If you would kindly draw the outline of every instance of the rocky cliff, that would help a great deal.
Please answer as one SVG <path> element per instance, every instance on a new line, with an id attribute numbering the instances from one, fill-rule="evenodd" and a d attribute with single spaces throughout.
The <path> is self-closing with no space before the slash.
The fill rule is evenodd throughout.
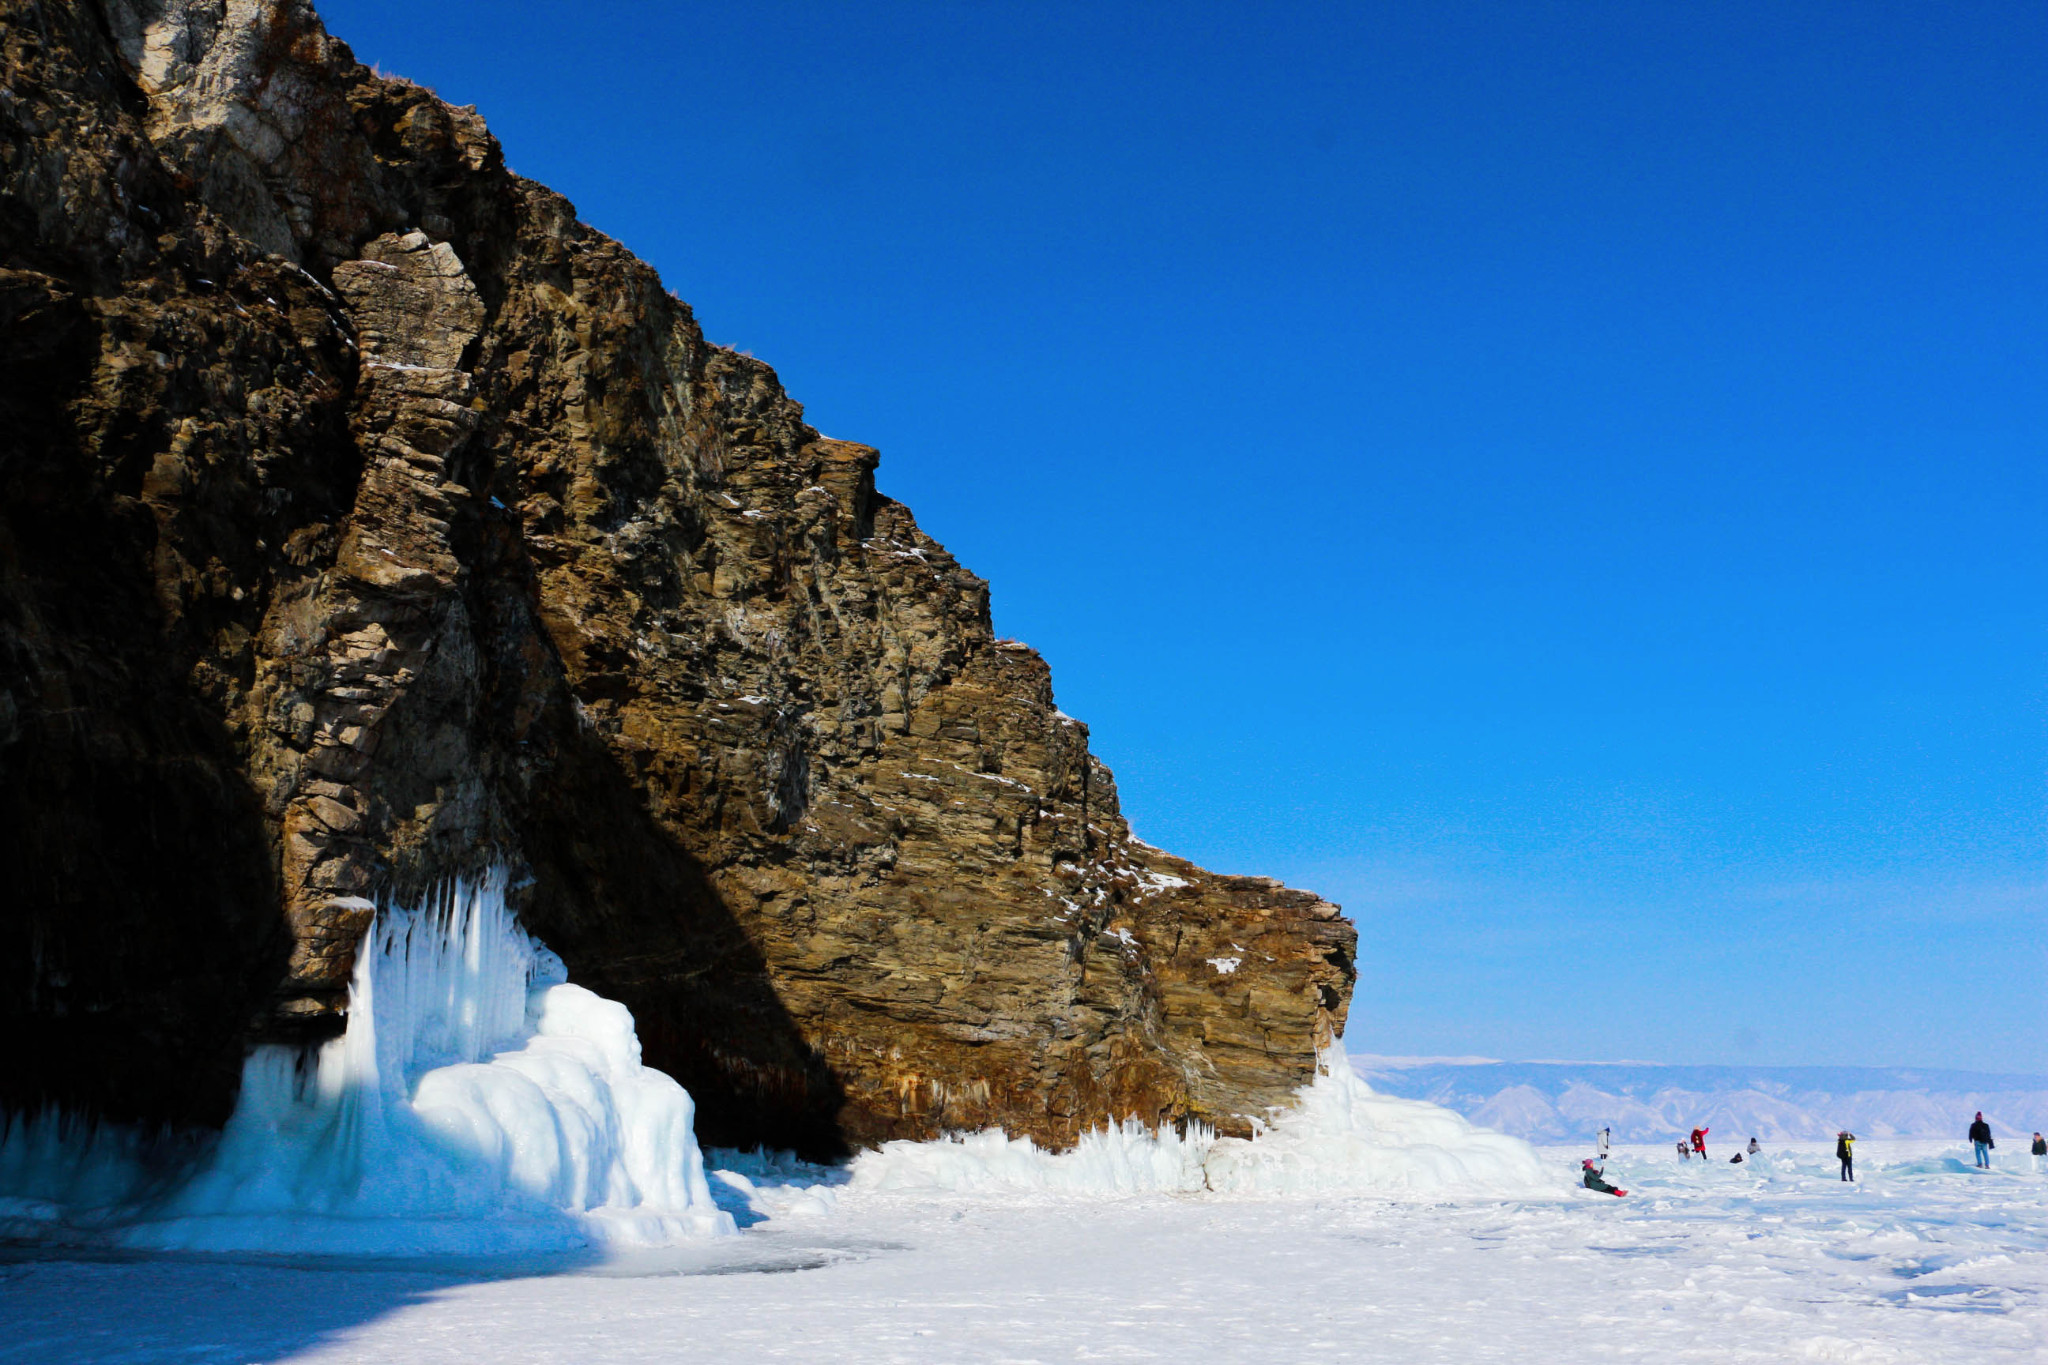
<path id="1" fill-rule="evenodd" d="M 365 69 L 297 0 L 0 0 L 0 869 L 0 1015 L 9 1039 L 0 1105 L 63 1104 L 135 1120 L 219 1121 L 250 1040 L 331 1034 L 371 901 L 502 866 L 523 917 L 587 984 L 633 1007 L 649 1057 L 697 1094 L 707 1141 L 834 1147 L 995 1123 L 1058 1145 L 1105 1118 L 1199 1119 L 1238 1131 L 1305 1082 L 1350 999 L 1354 931 L 1331 904 L 1263 879 L 1216 876 L 1132 839 L 1083 725 L 1057 711 L 1044 662 L 991 632 L 987 589 L 875 487 L 876 452 L 818 436 L 765 364 L 706 343 L 688 307 L 555 193 L 511 174 L 477 114 Z"/>

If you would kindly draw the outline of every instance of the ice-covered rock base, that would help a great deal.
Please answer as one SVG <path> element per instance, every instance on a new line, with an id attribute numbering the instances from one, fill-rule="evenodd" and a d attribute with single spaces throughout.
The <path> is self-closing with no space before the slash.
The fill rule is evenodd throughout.
<path id="1" fill-rule="evenodd" d="M 1441 1106 L 1376 1093 L 1354 1072 L 1338 1043 L 1321 1055 L 1318 1078 L 1254 1140 L 1219 1138 L 1206 1129 L 1152 1131 L 1136 1124 L 1090 1132 L 1070 1152 L 1054 1153 L 994 1130 L 933 1142 L 893 1142 L 855 1159 L 852 1175 L 855 1189 L 907 1191 L 1033 1191 L 1095 1194 L 1194 1191 L 1247 1193 L 1436 1192 L 1525 1193 L 1558 1186 L 1528 1143 L 1480 1128 Z"/>
<path id="2" fill-rule="evenodd" d="M 559 958 L 519 928 L 494 877 L 413 908 L 380 910 L 356 962 L 346 1034 L 308 1057 L 286 1048 L 260 1048 L 247 1060 L 238 1108 L 216 1144 L 167 1170 L 158 1147 L 132 1134 L 73 1132 L 55 1117 L 13 1124 L 0 1151 L 0 1231 L 152 1249 L 378 1255 L 570 1251 L 578 1248 L 661 1245 L 735 1230 L 711 1198 L 694 1132 L 692 1099 L 672 1078 L 643 1066 L 633 1020 L 624 1006 L 569 983 Z"/>
<path id="3" fill-rule="evenodd" d="M 172 1142 L 114 1130 L 75 1131 L 56 1118 L 11 1123 L 0 1146 L 0 1236 L 166 1250 L 392 1256 L 539 1253 L 663 1246 L 737 1230 L 714 1200 L 694 1133 L 691 1097 L 670 1077 L 645 1067 L 627 1008 L 568 982 L 560 959 L 518 927 L 494 877 L 416 907 L 379 909 L 354 968 L 346 1034 L 311 1054 L 268 1046 L 247 1059 L 237 1111 L 217 1140 Z M 1333 1046 L 1313 1083 L 1254 1140 L 1220 1139 L 1205 1129 L 1150 1131 L 1133 1124 L 1089 1134 L 1064 1154 L 992 1130 L 932 1142 L 892 1142 L 796 1196 L 736 1171 L 720 1175 L 727 1201 L 755 1220 L 829 1208 L 837 1185 L 870 1192 L 1231 1193 L 1517 1193 L 1556 1187 L 1526 1143 L 1475 1127 L 1448 1109 L 1374 1093 Z"/>

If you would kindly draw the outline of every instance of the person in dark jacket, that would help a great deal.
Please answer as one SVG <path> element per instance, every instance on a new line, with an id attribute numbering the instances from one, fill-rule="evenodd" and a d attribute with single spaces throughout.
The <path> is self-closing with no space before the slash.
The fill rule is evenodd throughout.
<path id="1" fill-rule="evenodd" d="M 2048 1158 L 2048 1139 L 2044 1139 L 2043 1135 L 2038 1131 L 2033 1134 L 2032 1145 L 2030 1151 L 2032 1158 L 2032 1167 L 2035 1172 L 2039 1172 L 2042 1168 L 2044 1158 Z"/>
<path id="2" fill-rule="evenodd" d="M 1604 1180 L 1604 1170 L 1596 1167 L 1592 1159 L 1586 1159 L 1582 1161 L 1583 1183 L 1588 1189 L 1617 1196 L 1625 1196 L 1627 1191 L 1614 1186 Z"/>
<path id="3" fill-rule="evenodd" d="M 1976 1165 L 1981 1168 L 1990 1168 L 1989 1151 L 1996 1146 L 1990 1127 L 1979 1110 L 1968 1132 L 1968 1138 L 1974 1147 Z"/>
<path id="4" fill-rule="evenodd" d="M 1844 1130 L 1838 1133 L 1837 1157 L 1841 1165 L 1840 1180 L 1850 1182 L 1855 1180 L 1853 1169 L 1853 1152 L 1854 1134 Z"/>

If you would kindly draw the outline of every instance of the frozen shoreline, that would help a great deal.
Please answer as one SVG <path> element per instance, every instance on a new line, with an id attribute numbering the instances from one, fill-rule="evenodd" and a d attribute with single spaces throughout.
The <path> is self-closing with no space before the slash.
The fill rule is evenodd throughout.
<path id="1" fill-rule="evenodd" d="M 672 1361 L 678 1354 L 725 1361 L 963 1362 L 1107 1358 L 1218 1361 L 1300 1357 L 1413 1364 L 1657 1356 L 1659 1360 L 1941 1362 L 2040 1358 L 2048 1292 L 2048 1178 L 2008 1142 L 1985 1173 L 1953 1141 L 1863 1141 L 1857 1185 L 1840 1183 L 1828 1143 L 1769 1144 L 1758 1160 L 1681 1161 L 1666 1142 L 1617 1148 L 1606 1174 L 1632 1193 L 1620 1201 L 1577 1186 L 1584 1143 L 1536 1149 L 1421 1101 L 1373 1093 L 1334 1047 L 1313 1083 L 1253 1141 L 1122 1127 L 1057 1155 L 993 1131 L 924 1143 L 891 1143 L 842 1167 L 811 1166 L 783 1155 L 698 1150 L 683 1089 L 644 1066 L 626 1009 L 564 982 L 559 961 L 516 927 L 490 884 L 381 921 L 359 967 L 350 1031 L 304 1068 L 259 1052 L 230 1130 L 164 1189 L 126 1140 L 70 1141 L 59 1127 L 17 1128 L 0 1157 L 23 1196 L 0 1202 L 0 1278 L 0 1362 L 307 1362 Z"/>
<path id="2" fill-rule="evenodd" d="M 583 1263 L 734 1234 L 733 1213 L 715 1205 L 694 1131 L 694 1101 L 674 1079 L 645 1065 L 631 1012 L 568 981 L 563 961 L 519 925 L 495 870 L 473 883 L 457 881 L 411 906 L 360 904 L 372 917 L 353 968 L 346 1031 L 310 1052 L 265 1045 L 247 1057 L 237 1107 L 220 1135 L 163 1135 L 69 1120 L 63 1113 L 0 1117 L 0 1237 L 41 1246 L 340 1257 L 557 1256 Z M 1531 1193 L 1546 1183 L 1532 1148 L 1435 1105 L 1373 1092 L 1333 1041 L 1290 1106 L 1269 1111 L 1254 1139 L 1223 1137 L 1200 1123 L 1151 1130 L 1132 1122 L 1085 1133 L 1071 1151 L 1052 1152 L 994 1129 L 925 1142 L 897 1141 L 861 1155 L 844 1174 L 859 1187 L 944 1193 L 1065 1191 L 1088 1196 L 1197 1191 L 1294 1195 L 1397 1191 Z"/>

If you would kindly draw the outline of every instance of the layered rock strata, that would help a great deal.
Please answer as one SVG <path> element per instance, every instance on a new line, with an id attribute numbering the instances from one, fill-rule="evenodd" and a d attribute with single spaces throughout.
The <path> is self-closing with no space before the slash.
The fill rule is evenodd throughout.
<path id="1" fill-rule="evenodd" d="M 322 1037 L 338 1026 L 356 943 L 376 899 L 502 863 L 526 923 L 562 953 L 576 978 L 634 1008 L 648 1058 L 696 1093 L 706 1141 L 835 1147 L 996 1124 L 1058 1146 L 1111 1118 L 1246 1128 L 1305 1081 L 1349 1006 L 1354 931 L 1331 904 L 1263 879 L 1216 876 L 1133 839 L 1083 725 L 1059 713 L 1042 659 L 991 632 L 987 588 L 874 487 L 875 451 L 817 435 L 765 364 L 706 343 L 688 307 L 555 193 L 511 174 L 476 113 L 367 70 L 296 0 L 114 0 L 69 5 L 0 0 L 0 859 L 13 881 L 0 917 L 0 1017 L 13 1040 L 0 1103 L 77 1105 L 126 1118 L 217 1122 L 252 1038 Z"/>

